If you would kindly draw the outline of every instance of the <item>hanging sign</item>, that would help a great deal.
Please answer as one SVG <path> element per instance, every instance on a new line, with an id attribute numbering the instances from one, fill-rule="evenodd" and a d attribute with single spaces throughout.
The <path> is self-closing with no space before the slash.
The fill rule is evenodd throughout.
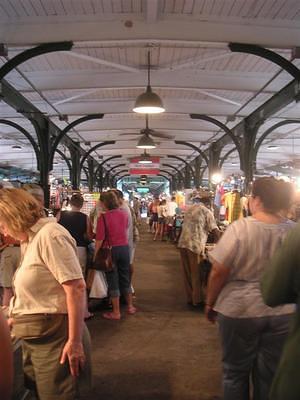
<path id="1" fill-rule="evenodd" d="M 140 157 L 136 157 L 138 158 L 134 158 L 130 159 L 129 171 L 130 175 L 158 175 L 160 172 L 160 158 L 158 157 L 150 157 L 151 162 L 153 163 L 145 164 L 139 163 Z"/>

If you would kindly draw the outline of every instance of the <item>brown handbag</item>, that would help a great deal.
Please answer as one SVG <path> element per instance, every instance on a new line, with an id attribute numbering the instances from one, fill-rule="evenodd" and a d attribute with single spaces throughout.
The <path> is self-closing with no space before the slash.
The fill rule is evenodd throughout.
<path id="1" fill-rule="evenodd" d="M 105 217 L 106 216 L 102 215 L 104 226 L 104 230 L 105 234 L 102 246 L 97 252 L 94 259 L 92 268 L 96 270 L 106 272 L 110 272 L 113 270 L 112 249 L 109 239 L 108 231 L 106 223 Z"/>

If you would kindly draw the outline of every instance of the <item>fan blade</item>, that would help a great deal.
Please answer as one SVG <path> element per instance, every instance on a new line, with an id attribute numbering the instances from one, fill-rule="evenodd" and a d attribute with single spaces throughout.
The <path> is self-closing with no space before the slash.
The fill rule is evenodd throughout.
<path id="1" fill-rule="evenodd" d="M 122 133 L 118 135 L 120 136 L 129 136 L 136 135 L 140 135 L 140 133 L 133 132 L 131 133 Z"/>
<path id="2" fill-rule="evenodd" d="M 149 134 L 155 137 L 157 137 L 169 139 L 175 139 L 175 136 L 163 133 L 161 132 L 153 131 Z"/>
<path id="3" fill-rule="evenodd" d="M 155 140 L 154 141 L 154 142 L 156 145 L 160 145 L 162 143 Z M 132 141 L 136 141 L 136 139 L 129 139 L 127 140 L 128 142 Z"/>

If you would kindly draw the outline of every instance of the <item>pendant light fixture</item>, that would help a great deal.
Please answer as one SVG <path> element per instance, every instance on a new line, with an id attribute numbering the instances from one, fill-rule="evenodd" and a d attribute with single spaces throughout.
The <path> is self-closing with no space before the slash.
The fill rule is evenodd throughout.
<path id="1" fill-rule="evenodd" d="M 144 133 L 139 140 L 136 146 L 137 148 L 146 149 L 152 149 L 156 148 L 156 146 L 152 138 L 146 133 Z"/>
<path id="2" fill-rule="evenodd" d="M 133 110 L 134 112 L 146 114 L 152 114 L 161 113 L 165 111 L 162 101 L 158 95 L 152 91 L 152 89 L 150 83 L 150 51 L 148 51 L 148 84 L 145 92 L 138 96 L 135 102 L 135 104 Z"/>
<path id="3" fill-rule="evenodd" d="M 149 129 L 148 122 L 148 114 L 146 114 L 146 128 L 141 131 L 141 133 L 143 133 L 138 142 L 136 146 L 137 148 L 146 149 L 152 149 L 156 148 L 156 145 L 150 135 L 152 132 L 153 131 Z"/>
<path id="4" fill-rule="evenodd" d="M 152 162 L 150 154 L 149 155 L 146 151 L 146 149 L 143 154 L 140 156 L 140 160 L 137 162 L 140 164 L 152 164 Z"/>

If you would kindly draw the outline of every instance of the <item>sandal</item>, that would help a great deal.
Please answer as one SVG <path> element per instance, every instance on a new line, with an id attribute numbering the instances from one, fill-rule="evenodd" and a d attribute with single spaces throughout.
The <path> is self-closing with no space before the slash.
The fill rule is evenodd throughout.
<path id="1" fill-rule="evenodd" d="M 113 320 L 119 320 L 121 319 L 121 315 L 116 315 L 111 312 L 106 312 L 108 313 L 103 313 L 102 316 L 104 319 Z"/>
<path id="2" fill-rule="evenodd" d="M 94 314 L 92 313 L 88 313 L 84 318 L 85 321 L 88 320 L 92 319 L 94 316 Z"/>
<path id="3" fill-rule="evenodd" d="M 131 315 L 135 314 L 137 312 L 137 308 L 132 306 L 133 307 L 129 307 L 127 310 L 127 313 Z"/>

